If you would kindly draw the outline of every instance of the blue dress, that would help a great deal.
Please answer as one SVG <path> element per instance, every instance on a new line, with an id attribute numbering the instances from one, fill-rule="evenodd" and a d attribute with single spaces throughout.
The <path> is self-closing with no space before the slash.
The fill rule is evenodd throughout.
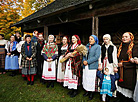
<path id="1" fill-rule="evenodd" d="M 12 53 L 9 57 L 9 55 L 6 55 L 5 62 L 5 70 L 15 70 L 19 69 L 18 58 L 17 52 L 18 54 L 16 47 L 17 43 L 15 40 L 13 43 L 12 51 L 10 52 L 9 50 L 8 52 Z M 9 43 L 9 45 L 10 45 L 10 44 Z M 13 52 L 14 52 L 15 53 L 13 53 Z"/>
<path id="2" fill-rule="evenodd" d="M 100 90 L 100 94 L 106 94 L 111 97 L 112 97 L 111 86 L 111 80 L 110 75 L 104 75 L 103 83 L 102 84 L 102 88 Z"/>

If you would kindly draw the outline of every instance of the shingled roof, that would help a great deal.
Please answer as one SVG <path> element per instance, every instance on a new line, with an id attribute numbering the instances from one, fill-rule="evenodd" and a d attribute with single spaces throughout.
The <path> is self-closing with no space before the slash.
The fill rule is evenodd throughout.
<path id="1" fill-rule="evenodd" d="M 51 14 L 55 12 L 63 10 L 71 7 L 76 6 L 80 4 L 82 4 L 93 0 L 55 0 L 55 1 L 42 9 L 30 15 L 18 22 L 12 25 L 13 26 L 18 26 L 24 23 L 35 19 L 41 17 Z"/>

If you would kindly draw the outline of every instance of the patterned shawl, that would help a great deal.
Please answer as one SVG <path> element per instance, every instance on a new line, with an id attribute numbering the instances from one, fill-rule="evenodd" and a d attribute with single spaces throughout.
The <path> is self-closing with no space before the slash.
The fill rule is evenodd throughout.
<path id="1" fill-rule="evenodd" d="M 50 59 L 53 55 L 58 54 L 58 47 L 56 43 L 46 43 L 43 48 L 42 53 L 43 53 Z"/>

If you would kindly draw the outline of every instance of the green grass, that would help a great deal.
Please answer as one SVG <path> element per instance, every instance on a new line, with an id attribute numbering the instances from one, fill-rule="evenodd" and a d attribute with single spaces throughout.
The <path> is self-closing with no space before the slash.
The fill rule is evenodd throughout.
<path id="1" fill-rule="evenodd" d="M 96 102 L 100 102 L 99 97 L 99 93 L 96 93 L 93 100 L 89 101 L 88 101 L 88 97 L 84 97 L 82 96 L 85 91 L 83 90 L 82 85 L 79 89 L 79 93 L 76 97 L 72 98 L 71 98 L 67 95 L 68 89 L 63 87 L 59 83 L 55 83 L 55 87 L 53 88 L 46 88 L 46 85 L 44 85 L 40 83 L 38 78 L 36 79 L 34 84 L 33 86 L 27 85 L 27 81 L 24 81 L 20 74 L 14 77 L 9 76 L 8 77 L 9 73 L 4 74 L 6 75 L 0 75 L 0 102 Z"/>

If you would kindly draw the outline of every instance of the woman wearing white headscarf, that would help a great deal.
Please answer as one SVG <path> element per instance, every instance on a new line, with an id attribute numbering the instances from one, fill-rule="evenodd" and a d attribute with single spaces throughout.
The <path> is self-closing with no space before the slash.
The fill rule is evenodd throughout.
<path id="1" fill-rule="evenodd" d="M 49 86 L 54 87 L 54 80 L 56 80 L 56 63 L 55 59 L 57 58 L 58 52 L 58 47 L 56 43 L 54 43 L 54 36 L 53 35 L 49 35 L 48 39 L 48 43 L 45 44 L 42 50 L 42 53 L 45 61 L 44 62 L 43 68 L 42 77 L 44 80 L 49 80 L 48 85 L 47 83 L 47 88 L 51 87 Z"/>

